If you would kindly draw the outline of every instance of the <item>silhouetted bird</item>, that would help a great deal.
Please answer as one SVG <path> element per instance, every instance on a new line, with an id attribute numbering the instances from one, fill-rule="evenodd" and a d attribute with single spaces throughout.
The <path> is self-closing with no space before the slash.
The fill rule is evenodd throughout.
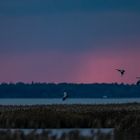
<path id="1" fill-rule="evenodd" d="M 65 98 L 68 98 L 68 96 L 67 92 L 64 92 L 63 98 L 62 99 L 63 101 L 67 99 Z"/>
<path id="2" fill-rule="evenodd" d="M 119 73 L 120 71 L 121 76 L 123 76 L 125 72 L 125 70 L 121 69 L 116 69 Z"/>
<path id="3" fill-rule="evenodd" d="M 136 85 L 140 85 L 140 80 L 138 80 L 136 84 Z"/>
<path id="4" fill-rule="evenodd" d="M 136 85 L 140 85 L 140 80 L 138 80 L 136 84 Z M 140 79 L 140 77 L 135 77 L 138 79 Z"/>

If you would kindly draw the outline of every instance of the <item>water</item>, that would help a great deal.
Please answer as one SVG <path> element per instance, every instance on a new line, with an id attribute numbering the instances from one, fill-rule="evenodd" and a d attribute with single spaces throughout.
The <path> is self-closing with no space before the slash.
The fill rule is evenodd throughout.
<path id="1" fill-rule="evenodd" d="M 0 99 L 0 105 L 44 105 L 61 104 L 113 104 L 130 103 L 140 103 L 140 98 L 104 98 L 106 99 L 102 98 L 74 98 L 66 99 L 65 101 L 61 101 L 63 100 L 59 98 L 45 99 L 31 99 L 27 98 L 29 99 Z"/>
<path id="2" fill-rule="evenodd" d="M 81 136 L 97 136 L 99 133 L 103 135 L 104 133 L 104 135 L 109 134 L 113 137 L 114 131 L 114 129 L 112 128 L 97 128 L 99 129 L 95 128 L 75 128 L 77 129 L 71 128 L 66 128 L 64 129 L 0 129 L 0 133 L 2 131 L 6 132 L 10 131 L 12 133 L 20 131 L 24 133 L 26 135 L 31 134 L 32 132 L 36 134 L 42 134 L 43 131 L 49 132 L 49 135 L 54 136 L 52 135 L 57 135 L 58 139 L 59 138 L 65 133 L 65 134 L 69 134 L 71 132 L 76 132 L 78 131 Z"/>

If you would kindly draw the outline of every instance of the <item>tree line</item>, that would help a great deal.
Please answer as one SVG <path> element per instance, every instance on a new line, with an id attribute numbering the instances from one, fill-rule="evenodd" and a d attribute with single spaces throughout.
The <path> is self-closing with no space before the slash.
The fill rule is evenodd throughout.
<path id="1" fill-rule="evenodd" d="M 1 83 L 0 86 L 0 98 L 60 98 L 62 97 L 64 92 L 67 92 L 70 98 L 101 98 L 105 96 L 109 97 L 107 98 L 112 98 L 131 97 L 140 97 L 140 86 L 136 85 L 120 84 L 114 83 L 108 84 L 104 83 L 100 84 L 88 84 L 64 83 L 57 83 L 59 84 L 53 83 L 33 83 L 35 82 L 29 83 L 25 83 L 20 82 L 16 83 Z"/>

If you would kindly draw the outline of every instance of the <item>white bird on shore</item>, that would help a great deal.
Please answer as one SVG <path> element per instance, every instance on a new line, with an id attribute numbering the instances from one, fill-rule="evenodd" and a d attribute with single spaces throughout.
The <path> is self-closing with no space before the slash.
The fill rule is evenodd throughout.
<path id="1" fill-rule="evenodd" d="M 64 92 L 63 98 L 62 99 L 63 101 L 67 99 L 65 98 L 68 98 L 68 96 L 67 92 Z"/>

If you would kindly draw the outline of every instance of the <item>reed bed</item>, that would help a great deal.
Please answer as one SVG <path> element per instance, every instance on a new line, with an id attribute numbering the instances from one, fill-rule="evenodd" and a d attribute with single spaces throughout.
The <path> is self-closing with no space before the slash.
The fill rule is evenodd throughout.
<path id="1" fill-rule="evenodd" d="M 140 128 L 139 123 L 140 125 L 140 104 L 135 103 L 133 104 L 123 104 L 95 105 L 45 105 L 23 106 L 0 106 L 0 128 L 114 128 L 118 130 L 128 131 L 132 129 L 138 129 Z"/>

